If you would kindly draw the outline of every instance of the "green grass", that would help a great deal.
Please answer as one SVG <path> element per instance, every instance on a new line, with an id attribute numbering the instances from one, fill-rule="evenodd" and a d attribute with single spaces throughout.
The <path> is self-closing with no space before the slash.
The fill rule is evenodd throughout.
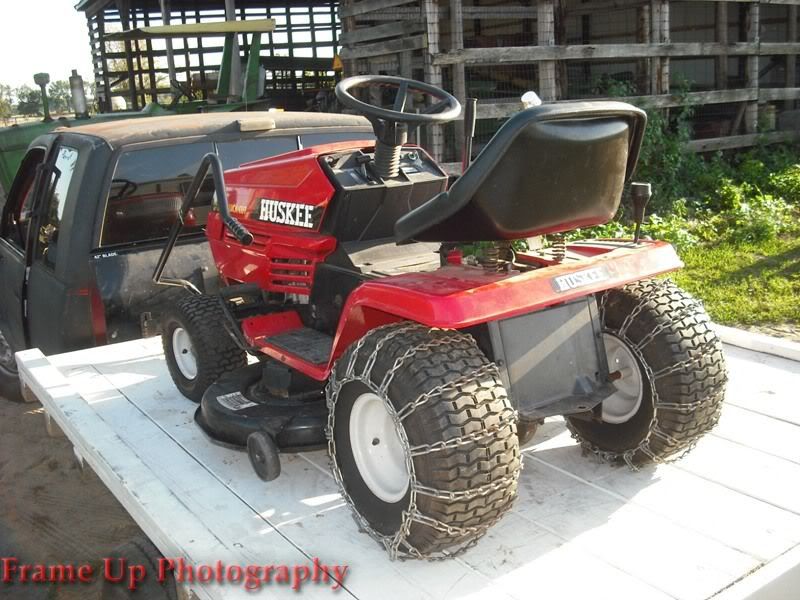
<path id="1" fill-rule="evenodd" d="M 706 246 L 695 246 L 680 253 L 687 268 L 671 275 L 677 284 L 704 301 L 707 311 L 716 322 L 731 325 L 747 325 L 800 323 L 800 236 L 745 244 L 722 243 Z"/>

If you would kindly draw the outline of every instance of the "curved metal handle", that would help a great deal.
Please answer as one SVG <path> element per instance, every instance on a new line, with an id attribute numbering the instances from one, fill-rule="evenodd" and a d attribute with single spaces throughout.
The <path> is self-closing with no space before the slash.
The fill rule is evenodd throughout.
<path id="1" fill-rule="evenodd" d="M 253 235 L 234 217 L 230 214 L 223 174 L 223 167 L 219 156 L 213 153 L 208 153 L 203 158 L 199 168 L 187 192 L 182 208 L 181 221 L 189 208 L 195 201 L 209 168 L 211 169 L 215 192 L 217 200 L 217 207 L 222 217 L 223 224 L 238 241 L 244 245 L 250 245 L 253 241 Z"/>
<path id="2" fill-rule="evenodd" d="M 209 153 L 204 156 L 183 200 L 178 216 L 170 231 L 165 247 L 156 265 L 152 279 L 154 283 L 182 287 L 199 294 L 199 290 L 189 281 L 182 279 L 167 278 L 163 277 L 164 268 L 185 223 L 185 218 L 188 211 L 194 204 L 210 168 L 211 169 L 218 209 L 222 217 L 222 221 L 225 226 L 236 239 L 245 246 L 252 244 L 254 237 L 237 219 L 230 214 L 227 199 L 227 194 L 223 176 L 223 167 L 220 159 L 215 153 Z"/>

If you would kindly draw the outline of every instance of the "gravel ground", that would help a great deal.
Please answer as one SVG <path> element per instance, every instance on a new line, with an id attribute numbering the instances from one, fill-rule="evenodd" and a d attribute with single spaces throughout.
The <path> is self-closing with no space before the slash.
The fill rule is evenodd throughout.
<path id="1" fill-rule="evenodd" d="M 43 410 L 39 404 L 16 404 L 0 398 L 0 556 L 16 556 L 21 563 L 98 563 L 103 557 L 114 556 L 113 549 L 142 532 L 119 503 L 90 469 L 81 470 L 65 437 L 52 438 L 46 432 Z M 99 597 L 99 586 L 8 585 L 0 583 L 0 597 L 13 600 L 72 599 L 91 600 Z"/>

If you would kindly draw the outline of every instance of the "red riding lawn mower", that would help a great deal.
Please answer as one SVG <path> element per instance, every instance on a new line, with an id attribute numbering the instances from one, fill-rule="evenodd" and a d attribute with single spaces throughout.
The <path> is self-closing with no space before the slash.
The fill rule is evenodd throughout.
<path id="1" fill-rule="evenodd" d="M 216 441 L 246 448 L 257 475 L 268 481 L 280 474 L 279 452 L 328 448 L 334 476 L 361 526 L 395 557 L 449 556 L 471 545 L 513 505 L 521 465 L 520 450 L 547 416 L 563 415 L 571 432 L 589 452 L 634 467 L 680 455 L 717 422 L 727 378 L 720 344 L 700 303 L 659 275 L 683 266 L 669 243 L 636 238 L 565 242 L 563 232 L 607 222 L 614 216 L 636 165 L 646 121 L 643 111 L 618 101 L 561 103 L 525 109 L 508 120 L 448 190 L 446 174 L 421 147 L 407 143 L 409 132 L 421 125 L 455 120 L 462 110 L 455 97 L 431 85 L 396 77 L 362 76 L 342 80 L 335 92 L 343 105 L 364 115 L 373 124 L 376 140 L 315 146 L 254 162 L 224 173 L 216 156 L 208 154 L 192 183 L 154 275 L 156 281 L 193 290 L 166 315 L 161 328 L 167 363 L 175 384 L 186 397 L 200 403 L 195 420 Z M 215 201 L 205 231 L 224 286 L 218 296 L 200 295 L 189 282 L 163 277 L 165 264 L 189 209 L 212 181 Z M 639 225 L 651 187 L 631 182 L 629 189 Z M 549 234 L 551 244 L 538 250 L 521 250 L 519 240 Z M 351 93 L 357 87 L 363 97 L 389 99 L 391 108 L 365 103 Z M 432 99 L 420 113 L 411 111 L 422 95 Z"/>

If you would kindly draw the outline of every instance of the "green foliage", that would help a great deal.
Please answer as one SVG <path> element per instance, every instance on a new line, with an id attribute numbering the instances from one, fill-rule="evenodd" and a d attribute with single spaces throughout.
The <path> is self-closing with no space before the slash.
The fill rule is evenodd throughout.
<path id="1" fill-rule="evenodd" d="M 15 95 L 17 99 L 17 112 L 22 115 L 27 116 L 35 116 L 41 114 L 42 105 L 41 90 L 32 88 L 27 85 L 23 85 L 15 90 Z"/>
<path id="2" fill-rule="evenodd" d="M 48 88 L 48 95 L 52 112 L 56 114 L 62 114 L 72 111 L 72 101 L 70 85 L 68 80 L 59 80 L 51 83 Z"/>
<path id="3" fill-rule="evenodd" d="M 0 84 L 0 119 L 4 120 L 10 118 L 13 112 L 12 99 L 12 91 L 9 85 Z"/>
<path id="4" fill-rule="evenodd" d="M 643 235 L 669 241 L 681 250 L 704 243 L 755 243 L 775 239 L 785 233 L 800 233 L 800 149 L 796 146 L 758 146 L 746 152 L 726 156 L 719 152 L 706 158 L 687 150 L 687 142 L 691 139 L 693 107 L 683 102 L 680 107 L 664 110 L 648 110 L 648 121 L 635 179 L 652 183 L 653 196 L 647 210 L 649 214 L 642 228 Z M 624 202 L 614 222 L 586 230 L 571 232 L 568 238 L 603 237 L 629 237 L 634 234 L 629 202 Z M 628 82 L 602 79 L 595 85 L 609 96 L 631 95 L 633 89 Z M 685 94 L 690 88 L 684 83 L 679 86 L 678 96 Z"/>
<path id="5" fill-rule="evenodd" d="M 683 250 L 680 255 L 687 267 L 670 275 L 682 288 L 703 299 L 706 308 L 713 319 L 718 322 L 733 325 L 754 325 L 768 323 L 800 323 L 800 275 L 800 237 L 783 236 L 772 240 L 759 242 L 722 242 L 711 245 L 699 245 Z"/>
<path id="6" fill-rule="evenodd" d="M 784 198 L 786 201 L 800 205 L 800 163 L 789 166 L 779 171 L 769 174 L 768 179 L 767 187 L 772 193 Z"/>

